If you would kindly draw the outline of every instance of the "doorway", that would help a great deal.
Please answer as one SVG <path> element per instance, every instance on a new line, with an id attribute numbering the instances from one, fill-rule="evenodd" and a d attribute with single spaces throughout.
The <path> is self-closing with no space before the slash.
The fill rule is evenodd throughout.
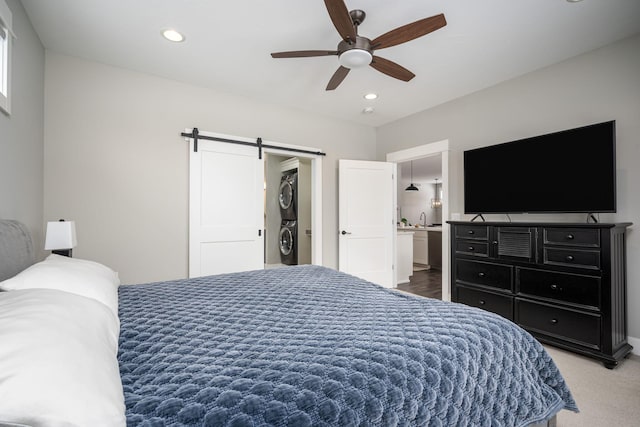
<path id="1" fill-rule="evenodd" d="M 311 159 L 299 157 L 285 156 L 267 153 L 265 159 L 264 210 L 265 237 L 264 242 L 264 260 L 265 268 L 275 268 L 287 265 L 303 265 L 312 263 L 312 212 Z"/>
<path id="2" fill-rule="evenodd" d="M 427 163 L 439 160 L 441 177 L 438 181 L 438 189 L 435 188 L 435 177 L 424 176 L 425 182 L 421 185 L 425 193 L 433 193 L 435 197 L 429 197 L 429 203 L 435 198 L 439 207 L 427 215 L 427 209 L 431 209 L 431 205 L 422 206 L 417 211 L 415 207 L 409 208 L 405 205 L 404 212 L 400 212 L 400 206 L 395 199 L 397 221 L 400 225 L 402 217 L 407 218 L 407 223 L 413 225 L 413 229 L 428 236 L 430 228 L 434 232 L 437 226 L 441 234 L 431 239 L 431 247 L 434 251 L 433 242 L 440 243 L 441 262 L 440 273 L 441 300 L 450 301 L 449 274 L 450 259 L 449 252 L 449 228 L 446 222 L 449 216 L 449 144 L 448 140 L 441 141 L 386 154 L 387 161 L 397 163 L 400 170 L 403 163 L 419 162 L 423 161 Z M 418 244 L 430 245 L 426 237 L 425 241 L 415 240 Z M 420 215 L 423 211 L 425 214 L 420 222 Z M 427 196 L 413 197 L 421 200 Z M 422 227 L 424 225 L 435 225 L 435 227 Z M 403 177 L 399 177 L 398 181 L 404 181 Z M 433 276 L 429 280 L 439 280 Z M 420 227 L 415 229 L 416 221 Z M 405 191 L 404 187 L 398 191 Z M 412 219 L 417 214 L 418 218 Z M 428 252 L 428 246 L 424 247 Z M 432 287 L 433 283 L 428 286 Z M 442 224 L 438 226 L 434 224 Z"/>
<path id="3" fill-rule="evenodd" d="M 299 152 L 294 154 L 286 149 L 299 150 L 305 150 L 310 153 L 322 151 L 317 148 L 270 142 L 266 141 L 272 146 L 276 145 L 281 146 L 282 150 L 271 148 L 264 148 L 265 159 L 274 158 L 271 170 L 281 175 L 284 165 L 280 163 L 293 159 L 301 164 L 307 171 L 304 179 L 309 181 L 305 187 L 309 192 L 302 195 L 305 207 L 310 210 L 310 223 L 302 230 L 305 240 L 305 244 L 309 244 L 310 258 L 309 263 L 313 265 L 323 265 L 323 225 L 322 184 L 323 156 Z M 280 184 L 280 176 L 275 180 L 272 176 L 268 182 L 265 175 L 264 193 L 265 197 L 269 188 L 277 194 Z M 273 215 L 269 223 L 278 217 Z M 265 251 L 265 266 L 267 260 Z M 265 228 L 269 224 L 265 221 Z M 264 212 L 267 215 L 266 208 Z"/>
<path id="4" fill-rule="evenodd" d="M 398 278 L 397 289 L 419 295 L 441 300 L 442 292 L 442 180 L 441 152 L 433 155 L 405 162 L 398 163 L 397 210 L 397 215 L 400 219 L 398 233 L 412 235 L 405 238 L 404 244 L 412 243 L 411 275 Z M 405 248 L 405 252 L 411 248 Z"/>

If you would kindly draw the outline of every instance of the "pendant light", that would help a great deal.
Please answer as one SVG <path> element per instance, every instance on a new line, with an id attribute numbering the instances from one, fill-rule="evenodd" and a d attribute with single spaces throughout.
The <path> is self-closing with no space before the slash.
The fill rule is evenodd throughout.
<path id="1" fill-rule="evenodd" d="M 412 167 L 412 160 L 410 164 L 411 176 L 411 180 L 410 185 L 404 190 L 407 191 L 419 191 L 419 189 L 413 184 Z"/>
<path id="2" fill-rule="evenodd" d="M 438 180 L 436 177 L 435 182 L 435 198 L 431 199 L 431 207 L 434 209 L 439 208 L 442 206 L 442 202 L 439 198 L 438 191 Z"/>

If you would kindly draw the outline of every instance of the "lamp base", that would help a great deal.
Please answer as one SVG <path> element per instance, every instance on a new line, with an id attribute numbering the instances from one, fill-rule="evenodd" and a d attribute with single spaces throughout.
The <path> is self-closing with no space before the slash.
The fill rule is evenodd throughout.
<path id="1" fill-rule="evenodd" d="M 52 250 L 52 253 L 55 254 L 68 257 L 72 257 L 72 249 L 61 249 L 59 250 Z"/>

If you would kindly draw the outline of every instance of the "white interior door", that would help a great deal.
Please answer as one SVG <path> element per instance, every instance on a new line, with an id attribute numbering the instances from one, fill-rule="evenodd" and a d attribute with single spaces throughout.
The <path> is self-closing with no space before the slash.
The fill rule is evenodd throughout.
<path id="1" fill-rule="evenodd" d="M 264 268 L 263 261 L 263 205 L 264 167 L 263 160 L 258 158 L 258 150 L 254 147 L 198 139 L 198 152 L 193 152 L 193 140 L 191 144 L 190 165 L 190 206 L 189 273 L 190 277 L 260 269 Z"/>
<path id="2" fill-rule="evenodd" d="M 395 173 L 396 165 L 392 163 L 365 161 L 339 160 L 339 270 L 387 287 L 393 287 L 395 283 L 394 271 L 395 237 L 394 201 L 395 197 Z"/>

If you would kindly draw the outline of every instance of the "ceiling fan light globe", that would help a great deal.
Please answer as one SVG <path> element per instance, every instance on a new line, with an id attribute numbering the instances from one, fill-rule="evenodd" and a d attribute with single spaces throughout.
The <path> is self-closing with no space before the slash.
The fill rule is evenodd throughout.
<path id="1" fill-rule="evenodd" d="M 352 69 L 353 68 L 358 68 L 366 66 L 370 64 L 372 60 L 372 54 L 366 50 L 360 49 L 351 49 L 342 53 L 339 57 L 339 63 L 344 67 Z"/>

